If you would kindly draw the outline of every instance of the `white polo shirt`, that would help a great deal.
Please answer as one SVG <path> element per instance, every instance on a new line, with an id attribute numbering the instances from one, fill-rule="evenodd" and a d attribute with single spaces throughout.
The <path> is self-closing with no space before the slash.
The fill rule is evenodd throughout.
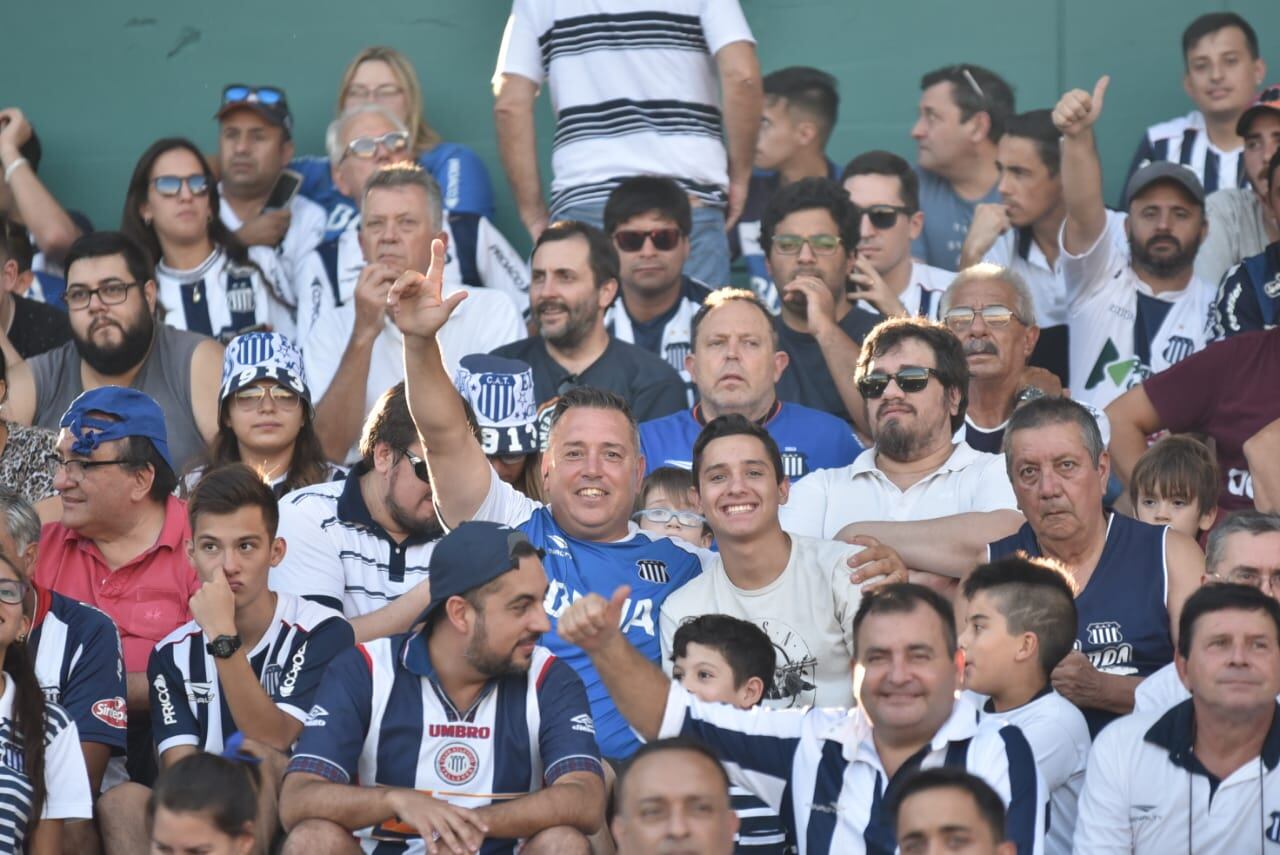
<path id="1" fill-rule="evenodd" d="M 1280 707 L 1276 711 L 1259 757 L 1251 759 L 1221 782 L 1213 781 L 1193 752 L 1194 706 L 1190 699 L 1164 712 L 1133 714 L 1114 721 L 1099 733 L 1091 753 L 1080 800 L 1074 840 L 1075 851 L 1092 855 L 1164 855 L 1191 851 L 1199 855 L 1239 855 L 1280 852 Z"/>
<path id="2" fill-rule="evenodd" d="M 864 450 L 848 467 L 816 470 L 793 485 L 788 502 L 778 510 L 783 528 L 790 533 L 832 540 L 847 523 L 863 521 L 918 521 L 970 512 L 1017 510 L 1017 503 L 1006 470 L 1003 456 L 976 451 L 964 442 L 955 443 L 951 456 L 939 468 L 904 491 L 898 488 L 876 465 L 875 447 Z"/>
<path id="3" fill-rule="evenodd" d="M 913 260 L 909 276 L 909 283 L 898 298 L 909 315 L 936 321 L 940 319 L 940 307 L 944 293 L 957 274 L 954 272 Z M 860 300 L 855 304 L 858 309 L 874 314 L 880 314 L 879 309 L 866 300 Z"/>

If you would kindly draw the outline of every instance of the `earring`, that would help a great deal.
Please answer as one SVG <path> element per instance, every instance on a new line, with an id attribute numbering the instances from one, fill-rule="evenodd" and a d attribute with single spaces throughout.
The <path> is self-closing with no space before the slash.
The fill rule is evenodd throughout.
<path id="1" fill-rule="evenodd" d="M 18 643 L 24 643 L 26 637 L 25 633 L 23 634 L 19 634 L 16 639 Z"/>
<path id="2" fill-rule="evenodd" d="M 148 227 L 148 228 L 152 226 L 152 221 L 150 217 L 144 217 L 143 219 L 144 225 Z"/>

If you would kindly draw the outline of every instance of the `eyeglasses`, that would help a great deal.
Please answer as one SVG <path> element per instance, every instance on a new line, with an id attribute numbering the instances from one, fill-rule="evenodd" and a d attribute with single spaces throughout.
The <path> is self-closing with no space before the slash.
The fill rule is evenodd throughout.
<path id="1" fill-rule="evenodd" d="M 27 582 L 19 580 L 0 580 L 0 603 L 12 605 L 21 604 L 24 600 L 27 594 L 31 589 Z"/>
<path id="2" fill-rule="evenodd" d="M 349 100 L 366 102 L 370 101 L 381 102 L 391 100 L 403 94 L 403 88 L 394 84 L 383 84 L 372 89 L 362 85 L 353 85 L 348 87 L 346 91 L 346 98 Z"/>
<path id="3" fill-rule="evenodd" d="M 257 103 L 272 106 L 285 102 L 285 95 L 283 91 L 275 87 L 267 86 L 256 87 L 243 84 L 230 84 L 224 88 L 222 95 L 222 103 L 225 105 L 245 102 L 250 103 Z"/>
<path id="4" fill-rule="evenodd" d="M 171 197 L 178 196 L 184 183 L 193 196 L 203 196 L 209 191 L 209 179 L 203 174 L 193 174 L 187 176 L 165 175 L 158 176 L 152 180 L 153 187 L 162 196 Z"/>
<path id="5" fill-rule="evenodd" d="M 1215 572 L 1210 574 L 1213 578 L 1230 583 L 1244 585 L 1258 589 L 1262 589 L 1265 582 L 1273 592 L 1280 591 L 1280 571 L 1265 574 L 1251 568 L 1243 567 L 1233 568 L 1225 577 Z"/>
<path id="6" fill-rule="evenodd" d="M 677 247 L 682 234 L 679 228 L 667 228 L 647 230 L 619 230 L 614 232 L 614 240 L 619 250 L 626 252 L 637 252 L 643 249 L 646 239 L 651 240 L 656 251 L 671 251 Z"/>
<path id="7" fill-rule="evenodd" d="M 914 393 L 922 391 L 927 386 L 930 376 L 939 376 L 936 369 L 918 366 L 907 366 L 900 369 L 894 374 L 878 371 L 868 373 L 857 382 L 860 394 L 866 399 L 877 399 L 883 396 L 890 380 L 894 380 L 904 393 Z"/>
<path id="8" fill-rule="evenodd" d="M 841 238 L 835 235 L 823 234 L 812 235 L 807 237 L 796 235 L 784 234 L 772 236 L 772 246 L 781 255 L 798 255 L 807 243 L 814 255 L 825 256 L 833 254 L 842 243 Z"/>
<path id="9" fill-rule="evenodd" d="M 906 206 L 874 205 L 865 208 L 859 207 L 855 209 L 859 217 L 866 216 L 872 226 L 878 230 L 886 230 L 894 227 L 900 215 L 910 215 L 914 212 Z"/>
<path id="10" fill-rule="evenodd" d="M 95 294 L 104 305 L 117 305 L 123 303 L 127 298 L 129 289 L 140 285 L 140 282 L 108 282 L 97 288 L 91 288 L 83 286 L 73 286 L 64 291 L 64 301 L 69 309 L 78 310 L 88 307 Z"/>
<path id="11" fill-rule="evenodd" d="M 65 469 L 67 478 L 74 483 L 81 483 L 89 470 L 107 466 L 132 464 L 134 460 L 122 459 L 96 461 L 79 459 L 65 460 L 55 454 L 49 454 L 44 457 L 44 464 L 51 470 Z"/>
<path id="12" fill-rule="evenodd" d="M 264 400 L 269 396 L 275 406 L 282 410 L 288 411 L 295 410 L 300 403 L 300 396 L 294 391 L 279 385 L 268 386 L 250 386 L 237 390 L 232 397 L 238 409 L 242 411 L 252 411 L 260 408 Z"/>
<path id="13" fill-rule="evenodd" d="M 357 137 L 351 140 L 346 147 L 344 154 L 363 159 L 373 158 L 380 146 L 389 153 L 399 152 L 407 148 L 409 140 L 409 133 L 402 131 L 393 131 L 380 136 L 369 136 Z"/>
<path id="14" fill-rule="evenodd" d="M 411 464 L 416 477 L 423 482 L 430 484 L 430 479 L 427 465 L 425 460 L 418 457 L 406 449 L 400 451 L 406 459 L 408 459 Z"/>
<path id="15" fill-rule="evenodd" d="M 698 514 L 691 512 L 676 511 L 663 508 L 645 508 L 633 514 L 632 519 L 638 521 L 642 518 L 659 525 L 666 525 L 674 518 L 683 527 L 691 528 L 701 527 L 706 523 L 705 518 Z"/>
<path id="16" fill-rule="evenodd" d="M 956 306 L 948 310 L 944 318 L 945 325 L 954 332 L 961 332 L 969 329 L 973 323 L 977 315 L 981 315 L 985 326 L 996 328 L 1006 326 L 1016 317 L 1012 309 L 998 304 L 991 304 L 975 310 L 972 306 Z"/>

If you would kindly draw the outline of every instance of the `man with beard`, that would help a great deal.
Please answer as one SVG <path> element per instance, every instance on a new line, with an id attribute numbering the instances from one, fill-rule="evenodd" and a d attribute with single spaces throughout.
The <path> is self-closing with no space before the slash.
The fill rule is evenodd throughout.
<path id="1" fill-rule="evenodd" d="M 358 642 L 406 632 L 429 602 L 428 561 L 442 532 L 436 514 L 421 441 L 409 413 L 403 382 L 382 394 L 366 422 L 360 444 L 361 458 L 344 480 L 314 485 L 288 494 L 280 503 L 279 536 L 291 544 L 282 561 L 270 571 L 271 590 L 297 595 L 342 612 L 351 621 Z"/>
<path id="2" fill-rule="evenodd" d="M 583 684 L 571 668 L 537 643 L 551 627 L 541 604 L 549 586 L 540 551 L 519 531 L 491 522 L 465 522 L 444 538 L 431 558 L 432 593 L 421 630 L 363 644 L 336 657 L 326 673 L 286 774 L 280 805 L 281 817 L 290 834 L 283 851 L 288 855 L 373 851 L 393 853 L 430 851 L 512 853 L 518 844 L 522 854 L 588 855 L 588 837 L 603 824 L 605 807 L 604 774 Z"/>
<path id="3" fill-rule="evenodd" d="M 525 361 L 533 368 L 536 401 L 545 402 L 578 385 L 611 391 L 627 401 L 637 420 L 648 420 L 678 412 L 688 405 L 683 381 L 663 358 L 609 334 L 604 323 L 606 311 L 616 298 L 619 290 L 619 257 L 609 238 L 597 228 L 578 221 L 559 221 L 544 229 L 535 243 L 531 263 L 530 304 L 539 335 L 498 348 L 493 355 Z M 409 269 L 426 270 L 426 265 Z"/>
<path id="4" fill-rule="evenodd" d="M 1102 173 L 1092 128 L 1100 115 L 1109 78 L 1102 77 L 1091 94 L 1079 89 L 1064 93 L 1054 110 L 1053 120 L 1061 135 L 1061 178 L 1067 213 L 1061 236 L 1061 271 L 1066 290 L 1070 330 L 1069 365 L 1072 398 L 1101 409 L 1126 390 L 1203 348 L 1206 341 L 1206 318 L 1215 294 L 1214 286 L 1194 276 L 1193 261 L 1206 232 L 1203 186 L 1189 169 L 1164 160 L 1137 169 L 1126 186 L 1127 219 L 1107 212 L 1102 197 Z"/>
<path id="5" fill-rule="evenodd" d="M 964 424 L 970 378 L 964 351 L 958 339 L 940 325 L 922 319 L 900 318 L 882 322 L 865 341 L 855 375 L 874 444 L 844 468 L 815 471 L 793 485 L 788 502 L 779 509 L 783 527 L 787 532 L 815 537 L 849 539 L 859 534 L 896 536 L 903 525 L 923 537 L 955 527 L 964 532 L 985 532 L 989 541 L 1013 531 L 1022 523 L 1000 456 L 981 452 L 952 437 Z M 892 521 L 876 523 L 852 523 L 865 520 Z"/>
<path id="6" fill-rule="evenodd" d="M 135 387 L 156 401 L 164 411 L 172 461 L 177 472 L 200 460 L 217 430 L 218 391 L 224 348 L 214 340 L 157 323 L 154 318 L 157 294 L 153 271 L 142 248 L 119 232 L 98 232 L 77 239 L 66 256 L 67 301 L 72 341 L 9 369 L 8 418 L 15 422 L 57 430 L 63 414 L 81 392 L 105 386 Z"/>

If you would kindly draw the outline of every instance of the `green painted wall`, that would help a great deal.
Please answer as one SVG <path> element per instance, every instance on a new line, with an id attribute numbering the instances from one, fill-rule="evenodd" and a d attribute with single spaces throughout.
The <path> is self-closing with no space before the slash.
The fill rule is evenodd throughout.
<path id="1" fill-rule="evenodd" d="M 493 134 L 489 82 L 508 8 L 507 0 L 258 0 L 88 2 L 13 3 L 4 14 L 0 101 L 25 107 L 42 138 L 46 160 L 41 172 L 65 204 L 86 211 L 99 227 L 115 227 L 131 165 L 151 140 L 182 133 L 211 150 L 217 135 L 212 115 L 225 82 L 272 83 L 286 87 L 296 117 L 299 151 L 321 152 L 324 126 L 332 116 L 337 80 L 350 56 L 367 44 L 388 43 L 411 55 L 423 80 L 429 118 L 447 138 L 469 144 L 488 162 L 499 199 L 499 222 L 518 243 L 526 239 L 509 203 Z M 1100 132 L 1109 198 L 1115 198 L 1126 164 L 1144 125 L 1190 110 L 1181 88 L 1180 31 L 1197 13 L 1227 8 L 1245 15 L 1259 31 L 1272 80 L 1280 79 L 1280 0 L 968 0 L 897 0 L 742 0 L 758 41 L 765 71 L 793 63 L 825 67 L 839 78 L 843 104 L 829 152 L 838 163 L 867 148 L 884 147 L 911 157 L 910 126 L 922 71 L 963 60 L 989 66 L 1015 83 L 1019 109 L 1051 106 L 1065 87 L 1090 86 L 1102 72 L 1113 75 Z M 551 118 L 543 98 L 540 131 L 545 165 Z"/>

